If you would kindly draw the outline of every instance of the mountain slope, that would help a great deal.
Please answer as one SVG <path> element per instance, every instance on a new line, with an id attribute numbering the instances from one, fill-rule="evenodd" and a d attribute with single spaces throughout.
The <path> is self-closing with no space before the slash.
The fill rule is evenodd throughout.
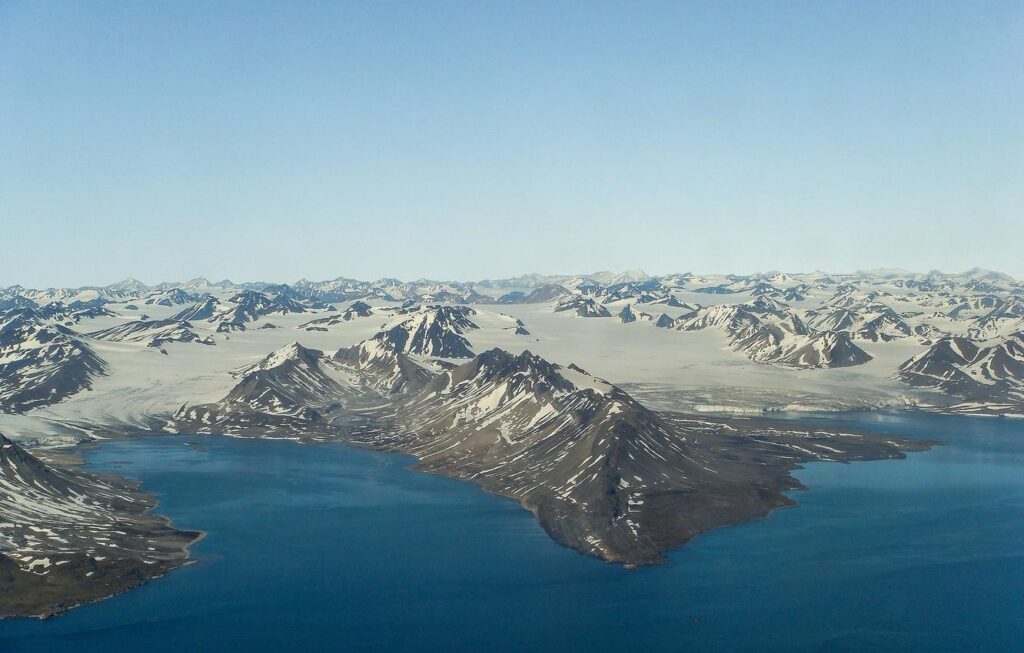
<path id="1" fill-rule="evenodd" d="M 213 345 L 215 341 L 209 336 L 204 338 L 192 330 L 192 325 L 188 322 L 172 319 L 165 320 L 140 320 L 131 322 L 88 334 L 93 338 L 115 342 L 145 342 L 147 347 L 159 347 L 170 342 L 194 343 Z"/>
<path id="2" fill-rule="evenodd" d="M 49 616 L 79 604 L 103 598 L 143 583 L 187 562 L 187 548 L 200 534 L 173 529 L 165 519 L 147 513 L 157 502 L 123 479 L 87 474 L 76 469 L 47 463 L 0 434 L 0 521 L 0 540 L 4 545 L 0 553 L 0 616 Z"/>
<path id="3" fill-rule="evenodd" d="M 0 412 L 18 413 L 42 406 L 50 405 L 91 387 L 94 377 L 108 373 L 106 363 L 75 333 L 62 326 L 47 324 L 31 309 L 15 309 L 0 313 Z"/>
<path id="4" fill-rule="evenodd" d="M 528 352 L 516 355 L 496 348 L 457 366 L 418 361 L 381 340 L 371 339 L 331 356 L 293 344 L 238 372 L 239 382 L 219 403 L 183 407 L 175 416 L 174 429 L 271 437 L 342 438 L 364 445 L 409 453 L 420 459 L 419 468 L 478 483 L 489 491 L 515 499 L 534 512 L 547 533 L 562 544 L 606 560 L 638 565 L 662 562 L 662 552 L 709 528 L 759 516 L 789 502 L 781 492 L 797 485 L 787 475 L 796 460 L 842 460 L 898 456 L 913 445 L 890 438 L 882 439 L 773 430 L 757 434 L 760 439 L 720 449 L 721 439 L 748 432 L 748 422 L 724 423 L 698 443 L 692 428 L 645 407 L 621 389 L 572 365 L 563 368 Z M 823 442 L 820 449 L 785 442 Z M 760 453 L 772 446 L 772 455 Z"/>
<path id="5" fill-rule="evenodd" d="M 469 331 L 480 328 L 470 319 L 477 314 L 473 309 L 463 306 L 429 306 L 413 310 L 389 322 L 374 338 L 386 343 L 398 351 L 407 353 L 446 358 L 467 358 L 473 355 L 470 343 L 463 335 Z"/>
<path id="6" fill-rule="evenodd" d="M 945 338 L 935 343 L 924 352 L 901 364 L 893 377 L 915 387 L 933 388 L 957 398 L 963 402 L 953 407 L 954 412 L 998 414 L 1024 414 L 1024 333 L 1018 332 L 987 345 L 982 345 L 963 337 Z"/>
<path id="7" fill-rule="evenodd" d="M 177 431 L 271 436 L 316 431 L 321 420 L 323 407 L 336 402 L 348 393 L 344 386 L 348 383 L 322 351 L 308 349 L 294 342 L 268 355 L 257 363 L 238 370 L 234 375 L 240 380 L 223 399 L 215 403 L 181 406 L 172 417 Z"/>

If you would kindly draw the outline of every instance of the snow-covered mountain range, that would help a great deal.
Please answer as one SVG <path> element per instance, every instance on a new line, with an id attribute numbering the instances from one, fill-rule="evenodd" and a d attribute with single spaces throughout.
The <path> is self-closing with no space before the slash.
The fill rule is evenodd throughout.
<path id="1" fill-rule="evenodd" d="M 889 408 L 992 415 L 1024 415 L 1024 284 L 1004 275 L 976 270 L 958 274 L 881 271 L 844 274 L 771 272 L 753 275 L 607 273 L 464 282 L 336 279 L 288 284 L 192 281 L 148 286 L 132 279 L 106 287 L 31 289 L 15 286 L 0 289 L 0 428 L 15 446 L 61 444 L 154 431 L 342 441 L 415 455 L 426 470 L 468 480 L 529 507 L 553 539 L 582 552 L 632 565 L 658 562 L 664 551 L 709 528 L 756 517 L 790 501 L 782 492 L 796 485 L 789 473 L 799 461 L 887 458 L 927 445 L 901 440 L 770 425 L 749 415 L 777 411 Z"/>
<path id="2" fill-rule="evenodd" d="M 516 352 L 529 347 L 557 361 L 568 357 L 630 386 L 675 386 L 687 407 L 743 410 L 800 408 L 775 399 L 789 389 L 817 409 L 903 404 L 929 410 L 998 414 L 1024 413 L 1013 387 L 1019 380 L 1013 367 L 995 384 L 978 375 L 973 389 L 905 371 L 911 361 L 956 339 L 984 348 L 1010 349 L 1015 333 L 1024 332 L 1024 284 L 1004 274 L 976 269 L 957 274 L 917 274 L 892 269 L 844 274 L 772 272 L 752 275 L 674 274 L 654 277 L 640 272 L 556 276 L 530 275 L 510 279 L 467 282 L 333 279 L 319 282 L 304 280 L 292 284 L 213 282 L 202 279 L 148 286 L 132 278 L 106 287 L 31 289 L 16 285 L 0 289 L 0 317 L 5 332 L 0 343 L 0 405 L 6 413 L 22 413 L 69 399 L 107 373 L 129 350 L 120 348 L 105 355 L 102 343 L 135 343 L 162 351 L 174 360 L 177 344 L 232 344 L 208 349 L 203 366 L 216 367 L 216 359 L 259 355 L 292 339 L 335 350 L 373 336 L 411 354 L 453 359 L 467 359 L 490 345 Z M 855 403 L 836 401 L 831 387 L 853 384 Z M 697 390 L 715 395 L 711 401 L 697 402 Z M 165 363 L 173 377 L 177 366 Z M 752 383 L 765 392 L 751 393 Z"/>

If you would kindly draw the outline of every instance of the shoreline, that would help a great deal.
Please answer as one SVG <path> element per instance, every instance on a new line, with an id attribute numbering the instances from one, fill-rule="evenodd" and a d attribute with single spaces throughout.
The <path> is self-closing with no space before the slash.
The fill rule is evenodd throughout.
<path id="1" fill-rule="evenodd" d="M 325 438 L 312 433 L 305 436 L 275 437 L 257 437 L 241 434 L 224 434 L 235 439 L 262 439 L 285 440 L 303 444 L 336 444 L 353 448 L 408 456 L 413 460 L 406 468 L 417 473 L 426 473 L 463 482 L 469 481 L 486 493 L 511 499 L 533 514 L 539 526 L 558 544 L 611 563 L 621 563 L 626 570 L 667 563 L 666 554 L 679 548 L 702 534 L 730 526 L 769 518 L 776 510 L 798 506 L 799 502 L 789 496 L 790 491 L 809 490 L 792 474 L 807 462 L 820 462 L 814 459 L 780 461 L 773 465 L 761 461 L 757 464 L 770 468 L 770 473 L 762 477 L 763 490 L 745 499 L 740 495 L 723 514 L 721 506 L 711 517 L 705 512 L 698 494 L 682 507 L 696 511 L 694 523 L 681 522 L 675 530 L 670 529 L 655 550 L 638 558 L 625 557 L 611 549 L 582 546 L 574 528 L 565 526 L 564 518 L 543 505 L 549 500 L 539 497 L 509 495 L 498 490 L 493 482 L 451 473 L 432 466 L 422 458 L 400 447 L 388 448 L 337 438 Z M 7 616 L 3 618 L 53 618 L 72 609 L 111 598 L 157 579 L 178 568 L 198 563 L 191 555 L 191 547 L 205 538 L 208 532 L 197 530 L 178 530 L 170 517 L 153 513 L 160 507 L 160 499 L 142 489 L 142 480 L 101 471 L 98 475 L 115 476 L 150 498 L 153 504 L 143 512 L 178 534 L 188 533 L 191 538 L 180 546 L 181 559 L 168 559 L 159 572 L 120 586 L 113 591 L 43 611 Z M 877 453 L 843 455 L 830 462 L 905 458 L 907 453 L 927 450 L 942 443 L 922 437 L 887 436 L 861 432 L 854 434 L 871 442 L 869 449 L 878 448 Z M 695 418 L 708 423 L 737 421 L 748 425 L 806 429 L 808 421 L 838 417 L 842 412 L 785 417 L 779 413 L 717 417 L 707 414 L 672 413 L 672 417 L 679 419 Z M 217 434 L 147 433 L 134 432 L 125 436 L 125 440 L 138 440 L 158 436 L 172 436 L 186 444 L 185 438 Z M 95 440 L 64 448 L 69 450 L 99 446 L 103 442 Z M 877 411 L 843 411 L 851 415 Z M 88 464 L 84 454 L 77 466 Z M 898 414 L 906 411 L 886 411 Z"/>

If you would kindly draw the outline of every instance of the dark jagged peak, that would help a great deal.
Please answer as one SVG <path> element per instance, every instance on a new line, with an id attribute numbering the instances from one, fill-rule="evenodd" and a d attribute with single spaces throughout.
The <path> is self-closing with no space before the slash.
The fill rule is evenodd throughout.
<path id="1" fill-rule="evenodd" d="M 67 318 L 69 311 L 68 307 L 62 301 L 53 301 L 38 307 L 35 311 L 38 315 L 45 319 L 61 321 Z"/>
<path id="2" fill-rule="evenodd" d="M 514 325 L 504 328 L 507 330 L 512 330 L 515 335 L 531 335 L 527 329 L 525 324 L 521 319 L 505 314 L 500 314 L 504 318 L 514 321 Z"/>
<path id="3" fill-rule="evenodd" d="M 613 302 L 623 300 L 632 300 L 638 303 L 649 303 L 672 298 L 669 289 L 663 285 L 656 279 L 649 279 L 645 281 L 631 281 L 614 284 L 604 287 L 597 287 L 587 294 L 591 294 L 605 302 Z M 584 293 L 585 287 L 581 286 L 576 289 Z"/>
<path id="4" fill-rule="evenodd" d="M 763 314 L 783 315 L 788 311 L 788 307 L 784 303 L 780 302 L 768 295 L 761 295 L 755 299 L 745 303 L 744 306 L 750 311 L 754 313 Z"/>
<path id="5" fill-rule="evenodd" d="M 116 313 L 105 308 L 105 302 L 101 300 L 97 302 L 88 302 L 74 301 L 67 304 L 60 301 L 50 302 L 35 309 L 36 313 L 42 318 L 67 324 L 77 324 L 84 319 L 93 319 L 101 317 L 117 317 Z"/>
<path id="6" fill-rule="evenodd" d="M 533 431 L 542 429 L 545 437 L 553 431 L 594 424 L 598 417 L 612 421 L 617 412 L 647 412 L 621 390 L 604 380 L 590 375 L 574 364 L 564 368 L 528 351 L 516 354 L 497 348 L 482 353 L 466 363 L 441 373 L 412 398 L 405 420 L 417 429 L 427 428 L 446 439 L 458 438 L 460 430 L 470 430 L 475 436 L 483 433 L 498 434 L 500 440 L 508 444 L 530 438 Z"/>
<path id="7" fill-rule="evenodd" d="M 856 335 L 859 338 L 875 342 L 880 340 L 886 342 L 900 338 L 908 337 L 913 334 L 913 330 L 893 309 L 886 307 L 884 311 L 867 321 L 858 328 Z"/>
<path id="8" fill-rule="evenodd" d="M 310 309 L 305 305 L 285 294 L 279 294 L 273 298 L 267 307 L 262 310 L 261 315 L 299 313 L 306 313 Z"/>
<path id="9" fill-rule="evenodd" d="M 668 307 L 685 309 L 685 310 L 690 311 L 697 310 L 701 306 L 694 304 L 690 304 L 682 302 L 673 295 L 669 295 L 669 296 L 656 299 L 642 303 L 653 305 L 663 305 Z"/>
<path id="10" fill-rule="evenodd" d="M 755 296 L 761 296 L 780 297 L 784 294 L 782 291 L 769 283 L 765 282 L 759 282 L 750 288 L 750 293 Z"/>
<path id="11" fill-rule="evenodd" d="M 569 289 L 559 284 L 549 284 L 534 289 L 528 294 L 515 303 L 522 303 L 526 304 L 533 303 L 543 303 L 557 299 L 561 297 L 574 294 Z"/>
<path id="12" fill-rule="evenodd" d="M 742 291 L 742 288 L 729 284 L 721 284 L 717 285 L 694 288 L 693 291 L 698 293 L 719 295 L 724 294 L 734 294 Z"/>
<path id="13" fill-rule="evenodd" d="M 481 294 L 472 288 L 466 289 L 459 288 L 456 292 L 444 289 L 431 293 L 422 296 L 422 301 L 434 303 L 435 302 L 447 302 L 461 304 L 483 304 L 494 303 L 495 299 L 490 296 Z"/>
<path id="14" fill-rule="evenodd" d="M 517 291 L 510 291 L 512 292 L 505 293 L 498 297 L 495 303 L 502 304 L 511 304 L 524 303 L 523 300 L 526 296 L 525 292 Z"/>
<path id="15" fill-rule="evenodd" d="M 790 302 L 801 302 L 806 300 L 807 296 L 811 289 L 805 284 L 801 284 L 787 289 L 783 295 L 783 301 Z"/>
<path id="16" fill-rule="evenodd" d="M 174 315 L 171 319 L 179 321 L 191 321 L 206 320 L 212 318 L 220 309 L 222 305 L 219 299 L 212 296 L 206 296 L 198 301 L 192 306 Z"/>
<path id="17" fill-rule="evenodd" d="M 209 321 L 233 325 L 243 325 L 248 322 L 253 322 L 266 315 L 275 314 L 303 313 L 308 311 L 309 307 L 297 301 L 285 293 L 275 294 L 272 298 L 255 290 L 245 290 L 233 296 L 229 300 L 231 306 L 216 312 Z"/>
<path id="18" fill-rule="evenodd" d="M 944 388 L 951 382 L 955 384 L 970 379 L 960 368 L 968 365 L 978 357 L 979 346 L 969 339 L 961 337 L 950 337 L 938 341 L 926 350 L 901 364 L 897 370 L 896 377 L 911 385 Z"/>
<path id="19" fill-rule="evenodd" d="M 834 332 L 824 331 L 806 337 L 807 341 L 773 362 L 787 366 L 810 368 L 826 367 L 831 368 L 853 366 L 862 364 L 872 360 L 872 356 L 852 342 L 849 334 L 845 332 Z"/>
<path id="20" fill-rule="evenodd" d="M 635 322 L 637 318 L 636 314 L 632 311 L 632 307 L 626 304 L 617 316 L 623 323 L 628 323 Z"/>
<path id="21" fill-rule="evenodd" d="M 939 340 L 943 338 L 950 337 L 949 333 L 929 324 L 919 324 L 913 327 L 913 333 L 921 339 L 922 344 L 931 344 L 935 341 Z"/>
<path id="22" fill-rule="evenodd" d="M 438 367 L 436 363 L 431 363 L 413 360 L 386 341 L 375 339 L 369 339 L 351 347 L 339 349 L 333 356 L 334 362 L 350 371 L 359 384 L 382 396 L 388 396 L 416 391 L 426 385 L 442 367 Z"/>
<path id="23" fill-rule="evenodd" d="M 961 412 L 987 412 L 991 413 L 1020 412 L 1024 406 L 1024 333 L 1015 333 L 984 347 L 967 338 L 959 337 L 946 338 L 935 343 L 924 352 L 903 363 L 897 370 L 894 377 L 913 386 L 934 388 L 966 401 L 957 409 Z"/>
<path id="24" fill-rule="evenodd" d="M 145 342 L 147 347 L 160 347 L 169 342 L 195 343 L 213 346 L 214 342 L 211 336 L 202 337 L 192 329 L 192 324 L 186 321 L 180 321 L 173 319 L 147 321 L 139 320 L 129 322 L 106 329 L 90 333 L 91 337 L 112 342 Z"/>
<path id="25" fill-rule="evenodd" d="M 85 319 L 96 319 L 102 317 L 117 317 L 117 314 L 103 306 L 94 306 L 90 307 L 73 310 L 68 317 L 69 321 L 76 324 Z"/>
<path id="26" fill-rule="evenodd" d="M 102 290 L 114 293 L 129 293 L 138 295 L 149 290 L 149 286 L 138 280 L 130 277 L 124 280 L 104 287 Z"/>
<path id="27" fill-rule="evenodd" d="M 343 379 L 322 351 L 305 348 L 296 341 L 273 352 L 254 364 L 240 369 L 234 373 L 240 382 L 222 399 L 212 404 L 184 405 L 174 415 L 173 421 L 175 430 L 202 433 L 257 434 L 273 435 L 277 433 L 316 428 L 322 418 L 321 407 L 334 401 L 344 393 Z"/>
<path id="28" fill-rule="evenodd" d="M 949 316 L 955 318 L 967 317 L 984 315 L 997 317 L 1002 315 L 998 312 L 1006 305 L 1006 301 L 997 296 L 991 295 L 985 295 L 978 297 L 964 297 L 957 303 L 955 299 L 949 302 L 957 304 L 948 311 Z M 1013 307 L 1010 307 L 1008 311 L 1013 312 Z M 1024 317 L 1023 313 L 1016 317 Z M 992 314 L 996 311 L 995 315 Z"/>
<path id="29" fill-rule="evenodd" d="M 723 328 L 730 332 L 736 332 L 746 328 L 759 326 L 762 322 L 749 305 L 740 304 L 724 305 L 707 306 L 680 316 L 677 322 L 677 329 L 688 331 L 695 331 L 715 327 Z"/>
<path id="30" fill-rule="evenodd" d="M 500 350 L 491 350 L 442 375 L 423 389 L 402 414 L 401 429 L 405 439 L 396 446 L 420 458 L 420 467 L 477 482 L 490 491 L 515 498 L 531 509 L 551 536 L 562 544 L 608 560 L 640 565 L 662 561 L 660 550 L 690 535 L 658 537 L 644 526 L 639 514 L 647 498 L 662 494 L 681 498 L 701 480 L 715 478 L 700 452 L 692 449 L 683 433 L 674 433 L 660 418 L 615 386 L 591 376 L 575 365 L 562 367 L 528 352 L 516 355 Z"/>
<path id="31" fill-rule="evenodd" d="M 271 299 L 260 292 L 253 290 L 245 290 L 231 297 L 228 301 L 234 305 L 218 318 L 223 321 L 240 322 L 249 322 L 257 320 L 271 304 Z"/>
<path id="32" fill-rule="evenodd" d="M 858 322 L 858 317 L 853 312 L 846 308 L 835 308 L 819 314 L 812 320 L 812 324 L 815 329 L 825 331 L 846 331 L 854 329 Z"/>
<path id="33" fill-rule="evenodd" d="M 477 391 L 482 387 L 497 384 L 508 384 L 513 395 L 523 391 L 545 393 L 550 391 L 561 392 L 575 392 L 579 388 L 559 372 L 559 367 L 528 351 L 516 355 L 498 348 L 494 348 L 478 355 L 470 361 L 439 376 L 431 385 L 431 390 L 445 396 L 458 395 Z"/>
<path id="34" fill-rule="evenodd" d="M 32 309 L 14 309 L 0 313 L 0 411 L 19 413 L 38 407 L 56 403 L 82 390 L 91 388 L 93 377 L 106 374 L 106 363 L 73 332 L 62 326 L 45 323 L 40 315 Z"/>
<path id="35" fill-rule="evenodd" d="M 1017 297 L 1012 297 L 1000 305 L 995 307 L 989 312 L 984 315 L 985 319 L 998 319 L 1019 320 L 1024 318 L 1024 301 Z"/>
<path id="36" fill-rule="evenodd" d="M 154 294 L 145 299 L 144 303 L 149 305 L 172 306 L 193 303 L 199 300 L 199 295 L 188 292 L 181 288 L 171 288 Z"/>
<path id="37" fill-rule="evenodd" d="M 307 285 L 303 286 L 297 285 L 294 287 L 287 284 L 272 284 L 264 286 L 260 290 L 261 293 L 271 298 L 280 297 L 285 297 L 299 302 L 316 301 L 321 298 L 321 293 L 314 288 Z"/>
<path id="38" fill-rule="evenodd" d="M 358 318 L 371 316 L 375 314 L 374 309 L 368 304 L 362 301 L 356 301 L 349 306 L 343 313 L 337 314 L 322 318 L 318 318 L 302 324 L 298 328 L 309 330 L 319 330 L 320 327 L 326 327 L 341 324 Z"/>
<path id="39" fill-rule="evenodd" d="M 757 362 L 804 368 L 833 367 L 856 365 L 869 361 L 872 357 L 851 341 L 850 334 L 846 332 L 812 330 L 798 315 L 770 297 L 763 296 L 743 304 L 708 307 L 680 317 L 677 321 L 677 328 L 684 330 L 699 330 L 714 327 L 723 329 L 729 337 L 731 348 Z"/>
<path id="40" fill-rule="evenodd" d="M 294 341 L 272 352 L 256 363 L 236 370 L 233 375 L 237 377 L 242 377 L 256 372 L 272 370 L 283 367 L 306 366 L 316 366 L 325 355 L 322 351 L 304 347 L 296 341 Z"/>
<path id="41" fill-rule="evenodd" d="M 973 362 L 972 367 L 981 378 L 994 383 L 1024 384 L 1024 333 L 1019 332 L 1010 335 L 1001 341 L 987 347 L 982 348 Z"/>
<path id="42" fill-rule="evenodd" d="M 346 320 L 350 320 L 359 317 L 368 317 L 374 314 L 372 306 L 363 301 L 355 301 L 346 309 L 342 316 Z"/>
<path id="43" fill-rule="evenodd" d="M 471 330 L 480 328 L 471 319 L 477 312 L 466 306 L 429 306 L 413 310 L 389 322 L 374 338 L 387 343 L 397 350 L 406 353 L 445 358 L 468 358 L 473 356 L 470 343 L 463 334 Z"/>
<path id="44" fill-rule="evenodd" d="M 665 313 L 661 313 L 654 321 L 654 325 L 659 328 L 673 328 L 677 322 Z"/>
<path id="45" fill-rule="evenodd" d="M 590 318 L 594 318 L 611 317 L 611 314 L 605 306 L 595 301 L 594 299 L 580 295 L 567 295 L 559 299 L 555 304 L 553 308 L 554 312 L 563 312 L 568 313 L 575 317 Z"/>
<path id="46" fill-rule="evenodd" d="M 837 290 L 834 295 L 823 302 L 822 309 L 829 307 L 838 308 L 848 308 L 855 307 L 863 301 L 857 296 L 854 289 L 850 290 L 842 291 Z"/>
<path id="47" fill-rule="evenodd" d="M 250 306 L 256 308 L 266 308 L 270 303 L 270 298 L 258 291 L 248 290 L 230 296 L 226 301 L 241 306 Z"/>
<path id="48" fill-rule="evenodd" d="M 8 297 L 4 297 L 0 296 L 0 311 L 5 310 L 24 308 L 37 308 L 38 304 L 34 301 L 20 294 L 15 293 Z"/>

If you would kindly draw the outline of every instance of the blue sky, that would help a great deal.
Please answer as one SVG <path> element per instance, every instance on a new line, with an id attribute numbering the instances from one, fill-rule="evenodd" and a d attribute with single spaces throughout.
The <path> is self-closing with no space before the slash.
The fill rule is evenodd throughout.
<path id="1" fill-rule="evenodd" d="M 641 2 L 85 3 L 0 0 L 0 227 L 5 243 L 0 261 L 0 284 L 53 285 L 108 283 L 130 275 L 149 282 L 202 275 L 239 280 L 394 276 L 472 279 L 526 273 L 642 268 L 650 272 L 852 269 L 886 266 L 957 271 L 978 265 L 1024 277 L 1024 8 L 1020 2 Z"/>

